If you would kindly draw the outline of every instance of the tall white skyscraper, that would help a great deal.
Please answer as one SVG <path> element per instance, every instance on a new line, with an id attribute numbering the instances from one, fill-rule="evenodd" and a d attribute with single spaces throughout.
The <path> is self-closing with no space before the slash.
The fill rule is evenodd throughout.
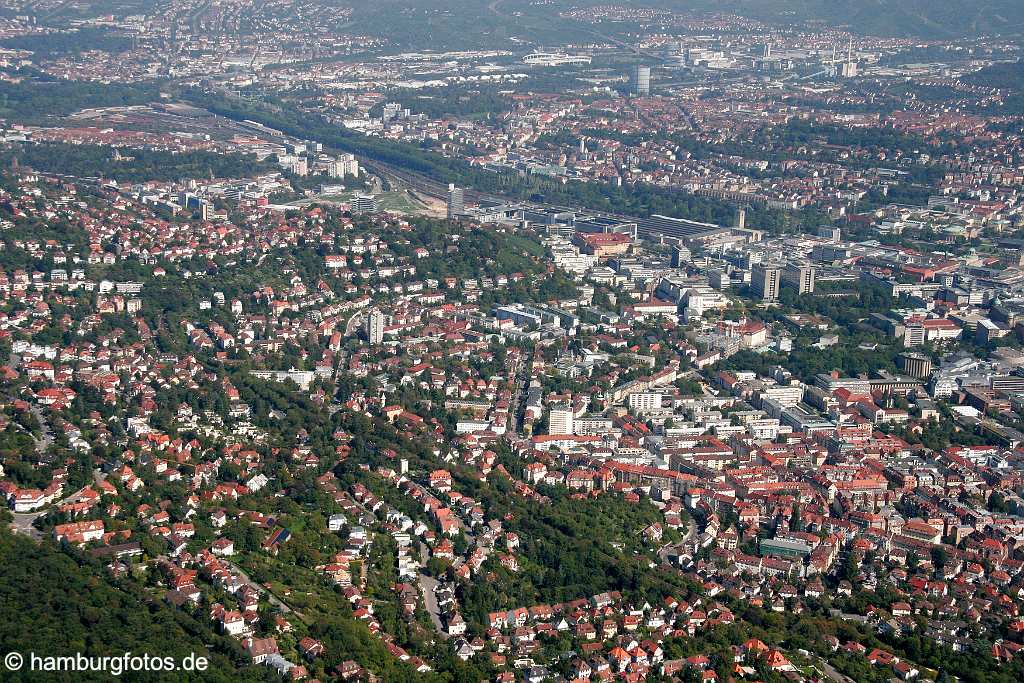
<path id="1" fill-rule="evenodd" d="M 549 426 L 548 433 L 554 435 L 569 435 L 573 434 L 574 422 L 574 415 L 571 406 L 564 404 L 556 404 L 551 407 L 549 421 Z"/>
<path id="2" fill-rule="evenodd" d="M 639 65 L 635 67 L 633 87 L 635 96 L 645 97 L 650 95 L 651 77 L 651 71 L 649 66 L 643 65 Z"/>
<path id="3" fill-rule="evenodd" d="M 463 189 L 458 187 L 454 184 L 450 184 L 448 189 L 447 216 L 450 219 L 460 216 L 464 213 L 464 196 Z"/>
<path id="4" fill-rule="evenodd" d="M 385 316 L 378 310 L 374 309 L 368 314 L 365 325 L 365 329 L 368 342 L 372 345 L 376 345 L 382 343 L 384 335 Z"/>
<path id="5" fill-rule="evenodd" d="M 343 154 L 336 159 L 328 163 L 327 168 L 328 175 L 333 178 L 344 178 L 346 175 L 359 176 L 359 165 L 354 155 L 350 154 Z"/>

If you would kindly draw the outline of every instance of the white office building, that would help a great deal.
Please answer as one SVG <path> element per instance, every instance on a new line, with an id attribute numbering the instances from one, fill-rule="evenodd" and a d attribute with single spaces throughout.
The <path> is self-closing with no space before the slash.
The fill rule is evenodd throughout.
<path id="1" fill-rule="evenodd" d="M 574 414 L 571 406 L 564 404 L 553 405 L 550 411 L 548 433 L 554 435 L 570 435 L 574 433 Z"/>
<path id="2" fill-rule="evenodd" d="M 380 311 L 375 309 L 368 314 L 365 325 L 365 329 L 368 342 L 372 345 L 376 345 L 382 343 L 384 335 L 385 317 Z"/>

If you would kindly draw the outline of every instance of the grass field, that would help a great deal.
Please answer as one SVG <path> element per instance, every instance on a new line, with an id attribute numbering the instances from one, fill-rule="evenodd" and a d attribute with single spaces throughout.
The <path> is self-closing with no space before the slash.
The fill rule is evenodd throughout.
<path id="1" fill-rule="evenodd" d="M 404 191 L 391 191 L 376 195 L 382 210 L 411 214 L 418 213 L 427 213 L 427 207 Z M 317 202 L 347 203 L 356 195 L 356 191 L 342 193 L 317 195 L 313 197 L 289 203 L 295 206 L 304 206 Z"/>

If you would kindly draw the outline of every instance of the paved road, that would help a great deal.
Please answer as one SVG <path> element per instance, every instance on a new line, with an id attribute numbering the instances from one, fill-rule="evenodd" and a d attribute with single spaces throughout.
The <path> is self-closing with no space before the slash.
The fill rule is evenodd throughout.
<path id="1" fill-rule="evenodd" d="M 688 528 L 686 533 L 683 539 L 684 542 L 691 540 L 695 536 L 697 532 L 697 528 L 696 523 L 693 517 L 689 515 L 688 520 Z"/>
<path id="2" fill-rule="evenodd" d="M 661 547 L 657 553 L 659 558 L 664 562 L 668 562 L 669 556 L 674 549 L 692 540 L 697 535 L 697 526 L 694 519 L 691 515 L 688 519 L 688 529 L 682 540 L 679 544 L 667 544 Z"/>
<path id="3" fill-rule="evenodd" d="M 820 669 L 828 678 L 837 683 L 854 683 L 853 679 L 843 674 L 830 665 L 826 660 L 820 659 L 818 662 Z"/>
<path id="4" fill-rule="evenodd" d="M 440 609 L 436 599 L 435 591 L 438 585 L 438 581 L 424 573 L 421 569 L 418 575 L 418 583 L 423 599 L 425 607 L 436 630 L 442 639 L 447 639 L 448 635 L 444 629 L 440 614 Z M 425 565 L 428 559 L 427 547 L 421 541 L 419 544 L 420 560 L 422 565 Z"/>
<path id="5" fill-rule="evenodd" d="M 522 434 L 525 420 L 525 411 L 526 407 L 525 403 L 528 397 L 529 388 L 532 366 L 532 358 L 523 358 L 515 379 L 515 388 L 513 397 L 510 407 L 511 412 L 514 422 L 514 429 L 517 434 Z"/>
<path id="6" fill-rule="evenodd" d="M 13 519 L 11 526 L 12 531 L 26 535 L 38 540 L 42 538 L 42 534 L 33 526 L 36 519 L 44 515 L 54 508 L 65 502 L 77 499 L 88 485 L 76 491 L 59 499 L 50 505 L 35 511 L 27 513 L 12 513 Z M 94 470 L 94 478 L 97 483 L 102 480 L 99 470 Z"/>
<path id="7" fill-rule="evenodd" d="M 868 622 L 868 620 L 866 616 L 849 613 L 845 613 L 837 609 L 830 609 L 830 615 L 834 618 L 840 618 L 844 620 L 851 621 L 863 624 Z"/>
<path id="8" fill-rule="evenodd" d="M 440 614 L 440 609 L 436 599 L 435 591 L 439 583 L 434 579 L 421 572 L 418 578 L 419 588 L 423 596 L 424 604 L 436 631 L 442 639 L 447 639 L 448 635 L 444 629 Z"/>
<path id="9" fill-rule="evenodd" d="M 41 454 L 46 452 L 52 444 L 54 440 L 53 434 L 49 424 L 42 413 L 38 405 L 31 405 L 31 411 L 39 422 L 42 428 L 43 435 L 41 439 L 35 439 L 37 451 Z"/>
<path id="10" fill-rule="evenodd" d="M 356 311 L 346 322 L 342 337 L 345 338 L 352 337 L 356 335 L 363 319 L 363 311 Z M 339 380 L 342 374 L 347 372 L 348 360 L 348 352 L 343 346 L 338 354 L 337 365 L 334 375 L 335 381 Z"/>
<path id="11" fill-rule="evenodd" d="M 259 594 L 265 597 L 271 605 L 277 608 L 283 613 L 293 613 L 305 622 L 305 615 L 299 611 L 295 610 L 278 598 L 263 586 L 251 580 L 247 573 L 235 564 L 230 562 L 225 563 L 238 574 L 245 584 L 252 586 Z"/>
<path id="12" fill-rule="evenodd" d="M 32 403 L 30 410 L 38 421 L 42 429 L 42 438 L 37 438 L 33 435 L 30 435 L 35 443 L 36 449 L 39 454 L 45 453 L 53 442 L 54 437 L 49 425 L 38 405 Z M 8 364 L 11 368 L 17 370 L 20 365 L 21 357 L 12 350 L 9 355 Z M 14 424 L 19 428 L 22 427 L 15 422 Z"/>
<path id="13" fill-rule="evenodd" d="M 421 568 L 417 575 L 417 583 L 425 606 L 435 630 L 441 638 L 446 640 L 448 636 L 443 625 L 440 608 L 437 602 L 435 592 L 439 584 L 437 580 L 424 573 L 423 569 L 429 560 L 428 548 L 422 541 L 418 541 L 418 551 Z M 369 515 L 374 516 L 361 502 L 356 501 L 356 505 Z M 365 572 L 366 565 L 365 561 L 362 565 Z"/>
<path id="14" fill-rule="evenodd" d="M 42 538 L 41 532 L 33 526 L 35 520 L 47 511 L 44 510 L 28 513 L 13 513 L 13 520 L 11 524 L 11 528 L 13 532 L 29 536 L 37 540 Z"/>
<path id="15" fill-rule="evenodd" d="M 353 336 L 357 331 L 362 321 L 363 316 L 363 312 L 357 312 L 347 321 L 343 336 L 346 337 Z"/>

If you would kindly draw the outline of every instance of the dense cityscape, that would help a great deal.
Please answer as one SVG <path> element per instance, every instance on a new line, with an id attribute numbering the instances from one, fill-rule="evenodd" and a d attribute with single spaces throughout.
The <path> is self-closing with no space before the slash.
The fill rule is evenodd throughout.
<path id="1" fill-rule="evenodd" d="M 1024 680 L 1024 10 L 1015 0 L 906 2 L 469 0 L 238 2 L 234 0 L 0 0 L 0 494 L 0 680 L 507 682 L 584 681 L 1010 682 Z M 206 662 L 197 670 L 130 663 L 142 655 Z"/>

